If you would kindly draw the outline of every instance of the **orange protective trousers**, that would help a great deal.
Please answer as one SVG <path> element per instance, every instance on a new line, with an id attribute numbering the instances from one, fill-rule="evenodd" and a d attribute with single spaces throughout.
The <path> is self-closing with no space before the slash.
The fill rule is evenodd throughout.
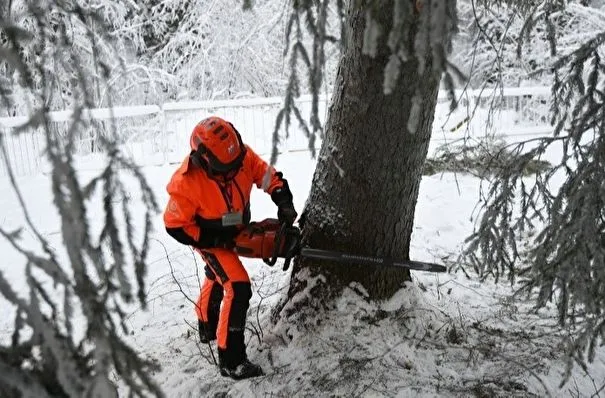
<path id="1" fill-rule="evenodd" d="M 206 263 L 206 277 L 202 285 L 196 308 L 196 315 L 201 322 L 207 336 L 213 336 L 215 327 L 220 362 L 224 367 L 236 366 L 246 357 L 245 350 L 244 334 L 247 311 L 249 307 L 249 301 L 252 295 L 249 277 L 237 254 L 229 250 L 217 248 L 198 250 Z"/>

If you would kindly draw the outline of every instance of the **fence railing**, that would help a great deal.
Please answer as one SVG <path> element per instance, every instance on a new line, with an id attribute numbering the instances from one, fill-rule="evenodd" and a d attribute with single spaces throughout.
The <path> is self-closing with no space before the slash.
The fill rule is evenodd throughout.
<path id="1" fill-rule="evenodd" d="M 140 165 L 158 165 L 170 162 L 179 162 L 186 155 L 190 132 L 198 121 L 211 114 L 218 115 L 231 121 L 237 127 L 245 141 L 262 154 L 270 153 L 272 146 L 272 133 L 283 98 L 270 98 L 169 103 L 161 105 L 131 106 L 87 110 L 81 117 L 89 122 L 77 133 L 75 147 L 79 155 L 92 158 L 102 152 L 99 140 L 103 135 L 115 134 L 124 149 Z M 468 136 L 478 138 L 488 135 L 507 137 L 522 137 L 548 134 L 551 130 L 548 121 L 550 89 L 546 87 L 529 87 L 525 88 L 505 88 L 501 90 L 472 90 L 456 92 L 460 105 L 454 112 L 450 112 L 447 93 L 440 92 L 433 126 L 432 147 L 447 140 L 452 141 Z M 9 163 L 16 175 L 29 175 L 45 171 L 44 150 L 44 134 L 39 130 L 21 127 L 29 120 L 27 116 L 0 118 L 0 136 L 7 150 Z M 289 130 L 288 136 L 282 131 L 279 147 L 282 152 L 308 149 L 308 139 L 296 123 Z M 48 113 L 57 137 L 65 137 L 72 117 L 72 111 L 59 111 Z M 311 96 L 302 96 L 296 101 L 304 114 L 310 112 Z M 327 102 L 326 96 L 320 98 L 320 115 L 325 119 Z M 0 175 L 6 175 L 5 162 L 0 162 Z M 321 138 L 316 145 L 321 146 Z"/>

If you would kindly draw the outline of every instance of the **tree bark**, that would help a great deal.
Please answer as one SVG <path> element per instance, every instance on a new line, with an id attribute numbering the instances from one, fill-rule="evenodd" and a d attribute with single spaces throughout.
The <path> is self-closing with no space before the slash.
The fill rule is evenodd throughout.
<path id="1" fill-rule="evenodd" d="M 399 259 L 409 259 L 409 250 L 419 186 L 430 139 L 441 73 L 432 69 L 431 54 L 416 55 L 402 62 L 396 86 L 391 94 L 385 95 L 383 88 L 385 68 L 391 54 L 384 35 L 391 30 L 394 7 L 393 1 L 387 1 L 374 16 L 383 31 L 374 58 L 363 54 L 362 49 L 367 14 L 351 0 L 347 16 L 347 33 L 327 122 L 325 135 L 313 181 L 312 189 L 303 214 L 303 241 L 308 246 L 357 254 L 388 256 Z M 335 292 L 355 281 L 361 283 L 372 299 L 388 298 L 410 279 L 409 270 L 363 266 L 349 264 L 332 264 L 322 261 L 300 258 L 295 262 L 289 293 L 289 298 L 304 287 L 309 274 L 299 278 L 301 270 L 310 269 L 312 275 L 323 274 L 327 286 L 320 289 Z M 408 29 L 406 46 L 409 54 L 415 54 L 415 40 L 423 19 L 418 15 L 420 11 L 411 6 L 402 29 Z M 426 67 L 419 73 L 419 56 Z M 409 123 L 411 117 L 418 117 L 418 123 Z"/>

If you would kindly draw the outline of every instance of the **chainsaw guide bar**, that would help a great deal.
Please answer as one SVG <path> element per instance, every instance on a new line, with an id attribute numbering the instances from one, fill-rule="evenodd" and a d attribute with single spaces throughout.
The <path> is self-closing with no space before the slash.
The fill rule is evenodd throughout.
<path id="1" fill-rule="evenodd" d="M 447 268 L 442 265 L 426 262 L 410 260 L 403 261 L 399 261 L 384 257 L 377 257 L 344 253 L 326 250 L 303 247 L 300 251 L 301 256 L 309 258 L 334 261 L 339 262 L 345 262 L 368 265 L 389 266 L 407 268 L 411 270 L 433 272 L 446 272 Z"/>
<path id="2" fill-rule="evenodd" d="M 417 271 L 436 272 L 446 272 L 447 268 L 442 265 L 426 262 L 410 260 L 398 260 L 387 257 L 353 254 L 301 246 L 302 232 L 299 227 L 282 224 L 276 219 L 266 219 L 259 222 L 252 223 L 235 238 L 235 250 L 241 256 L 255 258 L 262 258 L 265 263 L 271 266 L 275 265 L 279 257 L 285 259 L 282 269 L 287 270 L 292 259 L 297 256 L 343 263 L 350 263 L 372 266 L 399 267 Z"/>

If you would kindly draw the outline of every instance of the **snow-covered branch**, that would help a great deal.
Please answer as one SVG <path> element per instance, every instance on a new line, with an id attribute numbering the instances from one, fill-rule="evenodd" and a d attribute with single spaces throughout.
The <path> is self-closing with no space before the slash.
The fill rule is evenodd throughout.
<path id="1" fill-rule="evenodd" d="M 32 248 L 23 241 L 20 231 L 10 231 L 0 228 L 0 235 L 21 255 L 24 266 L 25 287 L 16 292 L 4 272 L 0 270 L 0 295 L 13 307 L 15 318 L 11 344 L 0 346 L 0 391 L 12 396 L 90 396 L 117 397 L 117 390 L 109 377 L 112 373 L 137 396 L 148 394 L 162 397 L 162 392 L 149 376 L 156 364 L 139 356 L 123 339 L 126 331 L 124 307 L 136 299 L 145 308 L 146 298 L 144 280 L 152 215 L 159 209 L 154 196 L 137 166 L 124 156 L 117 146 L 115 125 L 109 123 L 109 135 L 100 137 L 98 141 L 106 154 L 107 166 L 89 182 L 81 180 L 74 166 L 75 137 L 83 130 L 100 128 L 98 124 L 84 121 L 83 109 L 96 103 L 98 94 L 110 75 L 107 61 L 116 50 L 108 34 L 111 27 L 104 22 L 109 15 L 99 13 L 104 3 L 81 5 L 77 2 L 31 1 L 15 3 L 18 20 L 11 18 L 11 13 L 0 15 L 7 47 L 3 47 L 2 58 L 11 61 L 4 64 L 4 80 L 0 80 L 3 108 L 8 111 L 22 100 L 14 95 L 13 87 L 26 96 L 30 120 L 11 132 L 37 131 L 44 136 L 46 156 L 51 168 L 52 199 L 58 214 L 62 247 L 58 251 L 37 228 L 11 169 L 4 142 L 0 140 L 0 153 L 27 224 L 41 250 Z M 64 133 L 59 135 L 47 112 L 56 102 L 60 90 L 70 90 L 70 105 L 75 109 Z M 133 199 L 136 195 L 143 209 L 143 231 L 135 231 Z M 92 225 L 90 219 L 102 213 L 102 225 Z M 60 79 L 67 74 L 71 79 L 66 86 Z M 126 177 L 133 178 L 136 183 L 126 183 Z M 122 10 L 112 2 L 111 10 Z M 19 263 L 9 266 L 18 270 Z"/>

